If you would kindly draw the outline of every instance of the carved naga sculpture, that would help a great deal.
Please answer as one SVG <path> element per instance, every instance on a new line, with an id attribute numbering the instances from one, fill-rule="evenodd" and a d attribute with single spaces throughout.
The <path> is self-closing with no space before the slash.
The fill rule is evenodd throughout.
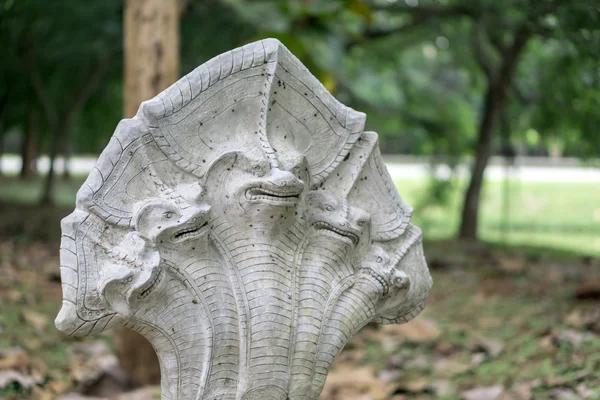
<path id="1" fill-rule="evenodd" d="M 274 399 L 318 399 L 331 363 L 354 333 L 369 322 L 403 323 L 421 312 L 432 283 L 422 251 L 420 230 L 410 224 L 411 209 L 401 200 L 383 164 L 374 132 L 363 132 L 365 116 L 339 103 L 280 42 L 270 39 L 247 45 L 213 58 L 143 105 L 134 118 L 122 121 L 77 196 L 76 210 L 62 221 L 61 266 L 63 305 L 55 321 L 58 329 L 72 336 L 90 335 L 119 323 L 138 331 L 152 343 L 161 363 L 162 399 Z"/>

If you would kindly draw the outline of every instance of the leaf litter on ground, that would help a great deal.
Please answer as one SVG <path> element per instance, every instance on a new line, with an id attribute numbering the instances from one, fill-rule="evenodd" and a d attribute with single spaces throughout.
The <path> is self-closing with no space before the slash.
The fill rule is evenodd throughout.
<path id="1" fill-rule="evenodd" d="M 506 400 L 557 398 L 600 399 L 600 305 L 590 282 L 600 282 L 600 262 L 594 259 L 529 249 L 490 246 L 482 244 L 464 246 L 455 242 L 426 243 L 426 250 L 435 284 L 424 313 L 407 324 L 396 326 L 367 325 L 351 342 L 336 360 L 320 400 L 460 399 L 495 398 Z M 151 387 L 128 392 L 126 376 L 112 376 L 106 371 L 117 371 L 111 332 L 99 337 L 80 339 L 66 338 L 55 330 L 52 323 L 61 302 L 60 282 L 55 278 L 58 267 L 57 244 L 37 242 L 22 244 L 7 240 L 0 243 L 0 331 L 0 398 L 87 399 L 91 396 L 127 399 L 158 399 L 159 388 Z"/>

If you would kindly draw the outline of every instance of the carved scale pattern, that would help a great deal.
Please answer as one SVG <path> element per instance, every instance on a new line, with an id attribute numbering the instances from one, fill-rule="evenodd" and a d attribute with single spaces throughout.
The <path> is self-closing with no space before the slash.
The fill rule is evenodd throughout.
<path id="1" fill-rule="evenodd" d="M 270 39 L 249 44 L 213 58 L 140 107 L 135 118 L 122 121 L 78 194 L 76 210 L 62 222 L 61 263 L 63 305 L 55 321 L 58 328 L 70 335 L 90 335 L 118 323 L 138 331 L 151 342 L 161 362 L 163 399 L 234 400 L 270 399 L 317 400 L 332 362 L 350 338 L 368 322 L 402 323 L 421 312 L 432 283 L 423 255 L 420 230 L 409 223 L 412 210 L 400 198 L 381 160 L 375 132 L 363 132 L 365 116 L 339 103 L 280 42 Z"/>

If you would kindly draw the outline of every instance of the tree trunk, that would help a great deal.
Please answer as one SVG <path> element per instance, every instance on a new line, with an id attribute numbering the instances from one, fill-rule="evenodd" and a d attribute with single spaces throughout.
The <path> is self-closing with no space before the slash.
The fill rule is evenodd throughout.
<path id="1" fill-rule="evenodd" d="M 31 179 L 37 175 L 37 169 L 36 165 L 37 151 L 38 127 L 38 115 L 36 111 L 31 111 L 29 114 L 27 127 L 25 133 L 21 146 L 21 157 L 22 163 L 20 177 L 23 180 Z"/>
<path id="2" fill-rule="evenodd" d="M 475 158 L 471 174 L 471 179 L 467 190 L 465 196 L 462 213 L 459 237 L 463 239 L 476 239 L 477 235 L 478 217 L 479 212 L 480 194 L 483 182 L 484 172 L 491 155 L 495 124 L 504 104 L 503 97 L 496 92 L 500 89 L 490 85 L 486 94 L 483 116 L 478 131 L 478 139 L 475 151 Z"/>
<path id="3" fill-rule="evenodd" d="M 53 205 L 53 196 L 52 196 L 55 180 L 55 175 L 54 170 L 55 162 L 58 151 L 59 143 L 61 139 L 60 137 L 62 129 L 58 128 L 58 129 L 51 131 L 51 141 L 49 155 L 49 169 L 45 177 L 40 205 L 45 206 Z"/>
<path id="4" fill-rule="evenodd" d="M 124 50 L 125 54 L 124 117 L 134 117 L 141 102 L 150 99 L 176 81 L 179 76 L 179 12 L 177 0 L 127 0 L 125 6 Z"/>
<path id="5" fill-rule="evenodd" d="M 54 168 L 56 157 L 60 148 L 65 146 L 67 138 L 75 117 L 81 110 L 98 85 L 109 65 L 109 58 L 101 58 L 95 65 L 86 78 L 82 80 L 82 83 L 70 104 L 63 115 L 59 115 L 53 107 L 46 93 L 42 82 L 34 68 L 30 67 L 32 82 L 39 102 L 45 113 L 48 124 L 51 128 L 49 160 L 49 170 L 44 183 L 40 205 L 49 205 L 53 204 L 52 195 L 55 179 Z"/>
<path id="6" fill-rule="evenodd" d="M 478 131 L 478 139 L 475 151 L 475 158 L 471 173 L 471 179 L 464 198 L 459 235 L 461 239 L 473 240 L 477 239 L 477 234 L 480 198 L 480 194 L 483 182 L 484 172 L 492 152 L 492 144 L 498 119 L 503 112 L 507 101 L 508 90 L 512 87 L 514 74 L 521 54 L 532 34 L 528 26 L 524 26 L 515 33 L 515 37 L 511 46 L 503 57 L 502 63 L 497 73 L 484 69 L 488 84 L 482 117 Z"/>
<path id="7" fill-rule="evenodd" d="M 124 117 L 133 117 L 142 102 L 151 98 L 176 81 L 179 76 L 179 12 L 177 0 L 127 0 L 125 4 L 125 17 L 124 42 L 125 56 Z M 160 380 L 160 370 L 158 360 L 150 343 L 139 334 L 124 328 L 119 334 L 117 342 L 121 367 L 129 374 L 135 385 L 157 384 Z"/>
<path id="8" fill-rule="evenodd" d="M 3 166 L 4 146 L 4 122 L 1 118 L 0 121 L 0 177 L 4 175 L 3 170 Z"/>
<path id="9" fill-rule="evenodd" d="M 5 118 L 7 110 L 7 105 L 11 89 L 13 88 L 11 83 L 0 100 L 0 176 L 3 176 L 4 173 L 3 168 L 3 159 L 5 147 L 4 139 L 5 129 Z"/>
<path id="10" fill-rule="evenodd" d="M 71 170 L 70 172 L 71 165 L 72 151 L 72 147 L 68 141 L 64 141 L 66 142 L 63 145 L 62 151 L 63 159 L 63 168 L 62 179 L 65 181 L 70 181 L 71 179 Z"/>

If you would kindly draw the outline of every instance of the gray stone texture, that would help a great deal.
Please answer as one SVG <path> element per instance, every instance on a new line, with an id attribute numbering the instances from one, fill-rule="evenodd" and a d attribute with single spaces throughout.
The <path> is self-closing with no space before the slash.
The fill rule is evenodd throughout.
<path id="1" fill-rule="evenodd" d="M 135 117 L 121 121 L 90 175 L 78 193 L 76 210 L 62 221 L 61 266 L 63 305 L 55 321 L 58 329 L 72 336 L 86 336 L 120 323 L 139 332 L 152 343 L 161 363 L 162 399 L 264 399 L 283 400 L 318 399 L 330 365 L 351 337 L 368 322 L 403 323 L 421 312 L 432 283 L 423 254 L 420 229 L 410 224 L 411 210 L 401 199 L 380 157 L 376 133 L 364 131 L 365 115 L 339 103 L 280 42 L 270 39 L 249 44 L 211 59 L 154 98 L 143 103 Z"/>

